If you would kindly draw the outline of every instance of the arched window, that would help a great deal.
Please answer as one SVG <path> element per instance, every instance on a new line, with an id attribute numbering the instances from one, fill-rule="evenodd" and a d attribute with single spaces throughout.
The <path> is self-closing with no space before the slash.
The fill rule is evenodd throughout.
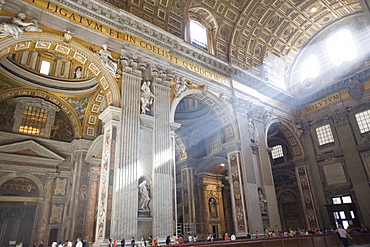
<path id="1" fill-rule="evenodd" d="M 326 44 L 327 51 L 331 61 L 335 66 L 339 66 L 345 62 L 349 62 L 353 60 L 357 57 L 357 51 L 355 43 L 350 33 L 347 29 L 343 29 L 328 37 Z"/>
<path id="2" fill-rule="evenodd" d="M 212 11 L 202 7 L 195 7 L 188 10 L 188 15 L 185 40 L 193 45 L 198 47 L 209 52 L 209 53 L 214 54 L 214 41 L 215 33 L 217 32 L 218 28 L 217 22 L 214 16 L 213 17 Z"/>
<path id="3" fill-rule="evenodd" d="M 307 79 L 313 79 L 319 76 L 320 72 L 320 69 L 317 57 L 315 55 L 311 54 L 309 56 L 303 64 L 301 68 L 300 75 L 300 83 L 303 84 L 304 84 Z"/>
<path id="4" fill-rule="evenodd" d="M 207 31 L 206 27 L 201 24 L 197 21 L 193 20 L 190 20 L 190 42 L 193 44 L 206 50 L 208 49 Z"/>

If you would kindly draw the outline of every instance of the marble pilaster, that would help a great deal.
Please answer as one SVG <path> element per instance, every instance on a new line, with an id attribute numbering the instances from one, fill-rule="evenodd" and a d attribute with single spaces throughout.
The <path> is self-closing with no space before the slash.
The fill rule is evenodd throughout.
<path id="1" fill-rule="evenodd" d="M 153 179 L 154 188 L 153 191 L 153 235 L 161 237 L 165 237 L 173 231 L 173 205 L 171 200 L 173 193 L 173 167 L 171 157 L 173 159 L 171 143 L 170 107 L 170 84 L 169 82 L 173 76 L 168 70 L 167 72 L 167 77 L 162 80 L 157 80 L 153 85 L 153 92 L 156 97 L 153 110 L 155 119 L 154 126 L 154 146 Z"/>
<path id="2" fill-rule="evenodd" d="M 345 109 L 336 113 L 331 116 L 335 124 L 336 132 L 341 134 L 338 134 L 339 143 L 342 143 L 341 148 L 344 156 L 345 162 L 345 168 L 351 182 L 355 196 L 357 199 L 357 201 L 353 200 L 358 204 L 359 211 L 362 212 L 362 217 L 364 222 L 370 222 L 370 214 L 368 214 L 368 206 L 370 203 L 370 196 L 369 198 L 370 190 L 368 180 L 364 166 L 360 156 L 357 149 L 357 142 L 351 126 L 348 120 L 348 111 Z"/>
<path id="3" fill-rule="evenodd" d="M 95 214 L 95 206 L 97 202 L 97 192 L 98 184 L 97 184 L 100 172 L 98 168 L 94 168 L 90 171 L 89 175 L 90 179 L 90 188 L 88 197 L 88 201 L 86 215 L 86 221 L 85 232 L 84 236 L 86 237 L 88 241 L 92 241 L 93 235 L 94 226 Z"/>
<path id="4" fill-rule="evenodd" d="M 247 127 L 251 125 L 251 119 L 239 112 L 237 116 L 238 120 L 241 140 L 239 141 L 244 144 L 240 146 L 240 151 L 241 173 L 242 177 L 243 187 L 245 192 L 246 210 L 248 217 L 248 224 L 250 228 L 247 230 L 253 233 L 257 230 L 259 232 L 263 232 L 263 224 L 261 208 L 259 203 L 259 199 L 258 188 L 261 187 L 261 181 L 259 163 L 259 159 L 260 139 L 265 137 L 264 135 L 260 135 L 259 130 L 258 131 L 259 125 L 255 126 L 254 120 L 252 123 L 255 131 L 251 131 L 251 127 Z M 251 141 L 252 138 L 254 142 Z"/>
<path id="5" fill-rule="evenodd" d="M 56 174 L 54 173 L 47 173 L 46 175 L 44 199 L 42 203 L 42 208 L 40 220 L 38 224 L 37 232 L 37 236 L 36 239 L 46 242 L 46 235 L 49 222 L 51 204 L 53 189 L 54 182 L 56 178 Z"/>
<path id="6" fill-rule="evenodd" d="M 303 165 L 304 166 L 297 166 L 296 169 L 296 174 L 298 185 L 300 192 L 303 209 L 305 213 L 305 218 L 307 226 L 311 228 L 319 228 L 319 224 L 316 212 L 313 195 L 312 196 L 312 191 L 309 178 L 308 175 L 307 167 Z"/>
<path id="7" fill-rule="evenodd" d="M 130 71 L 128 66 L 127 71 L 122 74 L 122 120 L 121 133 L 130 133 L 121 136 L 120 154 L 120 159 L 118 167 L 115 172 L 116 181 L 115 190 L 116 197 L 115 214 L 114 238 L 118 239 L 122 234 L 125 236 L 137 236 L 138 222 L 138 174 L 139 160 L 140 158 L 139 153 L 141 149 L 139 136 L 140 132 L 140 105 L 141 81 L 142 79 L 140 71 Z M 143 150 L 144 154 L 147 152 L 152 152 L 149 150 Z"/>
<path id="8" fill-rule="evenodd" d="M 100 190 L 98 202 L 97 222 L 94 247 L 100 245 L 104 240 L 106 238 L 110 236 L 111 221 L 114 217 L 113 210 L 113 206 L 116 198 L 114 197 L 112 192 L 114 171 L 116 165 L 116 151 L 118 131 L 121 118 L 121 113 L 120 109 L 112 106 L 109 106 L 99 117 L 102 121 L 104 125 L 103 149 L 100 176 Z"/>
<path id="9" fill-rule="evenodd" d="M 260 164 L 260 186 L 266 198 L 267 202 L 267 210 L 268 222 L 264 222 L 264 227 L 272 227 L 273 230 L 278 230 L 282 229 L 281 227 L 281 223 L 278 205 L 276 194 L 271 166 L 269 153 L 266 142 L 264 130 L 264 125 L 262 121 L 255 121 L 257 131 L 259 132 L 258 136 L 263 137 L 258 139 L 259 147 L 258 152 L 258 156 Z"/>

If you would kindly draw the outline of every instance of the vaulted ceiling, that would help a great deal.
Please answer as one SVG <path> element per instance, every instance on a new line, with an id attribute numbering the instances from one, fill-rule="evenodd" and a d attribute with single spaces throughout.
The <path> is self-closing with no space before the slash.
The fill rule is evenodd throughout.
<path id="1" fill-rule="evenodd" d="M 185 25 L 188 14 L 197 9 L 197 13 L 205 17 L 213 15 L 212 26 L 217 27 L 215 41 L 215 56 L 241 68 L 251 70 L 258 67 L 262 62 L 265 52 L 270 51 L 285 59 L 287 68 L 293 62 L 295 57 L 308 41 L 326 27 L 340 19 L 362 12 L 360 1 L 356 0 L 322 0 L 318 1 L 306 0 L 190 0 L 104 0 L 104 1 L 133 14 L 181 38 L 185 38 Z"/>

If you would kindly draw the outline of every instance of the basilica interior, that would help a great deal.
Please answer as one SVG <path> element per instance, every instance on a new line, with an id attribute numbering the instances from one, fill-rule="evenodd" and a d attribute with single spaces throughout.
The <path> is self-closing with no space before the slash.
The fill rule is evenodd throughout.
<path id="1" fill-rule="evenodd" d="M 217 239 L 227 232 L 243 237 L 256 232 L 263 236 L 266 230 L 317 229 L 370 226 L 370 70 L 370 2 L 366 0 L 250 0 L 190 0 L 0 0 L 0 247 L 22 242 L 25 247 L 42 241 L 49 246 L 54 242 L 86 238 L 94 246 L 99 246 L 110 238 L 146 238 L 150 236 L 194 235 L 203 240 L 210 232 Z"/>

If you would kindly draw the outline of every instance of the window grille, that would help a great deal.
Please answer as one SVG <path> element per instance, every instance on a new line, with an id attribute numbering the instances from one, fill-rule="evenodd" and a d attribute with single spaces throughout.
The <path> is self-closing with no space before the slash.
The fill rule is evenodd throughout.
<path id="1" fill-rule="evenodd" d="M 360 131 L 361 134 L 365 133 L 370 131 L 370 110 L 369 110 L 362 112 L 355 115 L 355 117 L 357 121 Z"/>
<path id="2" fill-rule="evenodd" d="M 38 108 L 39 107 L 26 106 L 24 109 L 19 130 L 19 132 L 36 135 L 43 136 L 45 131 L 46 123 L 48 115 L 48 111 L 44 109 Z"/>
<path id="3" fill-rule="evenodd" d="M 333 143 L 334 142 L 334 138 L 329 124 L 316 128 L 316 131 L 320 147 L 321 146 L 329 143 Z"/>
<path id="4" fill-rule="evenodd" d="M 275 159 L 282 157 L 283 157 L 283 152 L 282 145 L 277 145 L 273 147 L 271 151 L 272 158 Z"/>

